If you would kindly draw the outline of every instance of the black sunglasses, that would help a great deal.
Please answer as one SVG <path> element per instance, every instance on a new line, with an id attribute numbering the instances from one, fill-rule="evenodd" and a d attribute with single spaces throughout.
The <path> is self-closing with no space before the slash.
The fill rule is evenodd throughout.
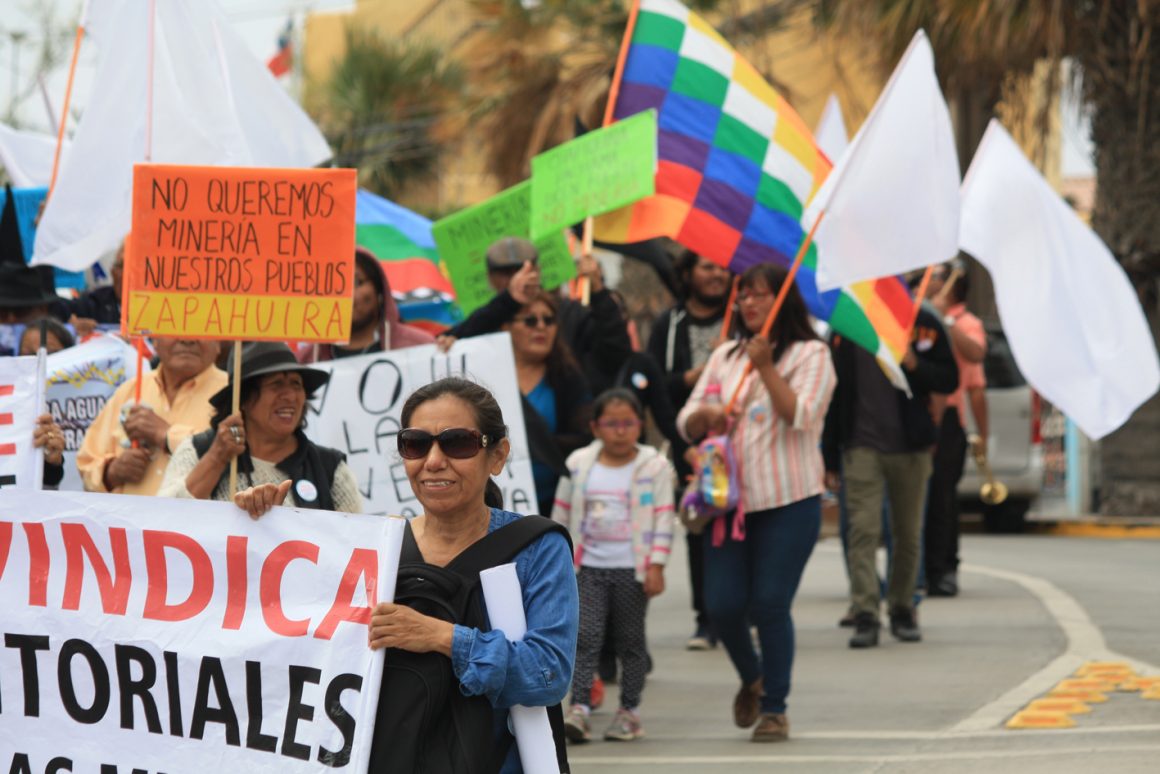
<path id="1" fill-rule="evenodd" d="M 538 315 L 528 315 L 516 319 L 528 328 L 537 328 L 541 323 L 545 327 L 550 327 L 556 324 L 556 317 L 552 315 L 536 316 Z"/>
<path id="2" fill-rule="evenodd" d="M 397 447 L 401 458 L 413 460 L 425 458 L 429 453 L 434 442 L 438 442 L 440 448 L 445 456 L 457 459 L 470 459 L 486 448 L 493 439 L 477 430 L 462 428 L 449 428 L 435 435 L 423 430 L 408 427 L 397 434 Z"/>

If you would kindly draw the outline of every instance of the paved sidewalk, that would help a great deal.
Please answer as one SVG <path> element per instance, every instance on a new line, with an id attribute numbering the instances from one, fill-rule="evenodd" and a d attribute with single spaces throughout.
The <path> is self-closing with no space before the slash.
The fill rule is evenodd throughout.
<path id="1" fill-rule="evenodd" d="M 853 652 L 845 644 L 850 631 L 836 626 L 846 607 L 846 582 L 836 540 L 822 540 L 811 559 L 794 610 L 799 646 L 789 709 L 792 740 L 787 744 L 757 745 L 731 723 L 731 700 L 739 684 L 723 650 L 688 652 L 683 646 L 692 629 L 684 551 L 678 551 L 665 578 L 670 588 L 652 605 L 648 625 L 655 668 L 646 686 L 641 711 L 647 738 L 633 743 L 597 742 L 569 748 L 574 772 L 752 772 L 774 770 L 821 772 L 1066 772 L 1075 771 L 1156 772 L 1160 746 L 1160 701 L 1146 701 L 1137 694 L 1115 694 L 1069 731 L 1010 731 L 1001 726 L 1010 713 L 1003 702 L 1022 701 L 1020 692 L 1045 690 L 1056 682 L 1051 670 L 1079 649 L 1106 646 L 1141 664 L 1160 665 L 1160 615 L 1154 601 L 1160 578 L 1154 543 L 1074 540 L 1045 537 L 964 536 L 963 552 L 975 570 L 964 568 L 962 597 L 924 601 L 919 611 L 925 637 L 923 644 L 899 644 L 885 630 L 879 648 Z M 1131 589 L 1099 612 L 1102 582 L 1115 585 L 1115 570 Z M 616 687 L 610 686 L 604 708 L 594 715 L 593 734 L 602 733 L 616 708 Z M 1091 626 L 1062 624 L 1056 616 L 1077 598 L 1075 617 L 1092 616 Z M 1073 575 L 1078 587 L 1062 589 L 1032 573 Z M 1076 559 L 1091 564 L 1080 573 Z"/>

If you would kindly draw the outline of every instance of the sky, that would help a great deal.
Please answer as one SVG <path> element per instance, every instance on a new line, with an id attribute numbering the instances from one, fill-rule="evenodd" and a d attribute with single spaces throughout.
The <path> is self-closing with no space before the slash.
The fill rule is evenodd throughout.
<path id="1" fill-rule="evenodd" d="M 19 91 L 31 85 L 33 57 L 38 46 L 33 39 L 41 35 L 34 9 L 46 2 L 51 3 L 58 22 L 57 27 L 67 49 L 71 51 L 73 32 L 67 25 L 78 16 L 83 0 L 0 0 L 0 115 L 6 113 L 13 87 L 13 75 L 19 76 Z M 265 61 L 275 53 L 277 39 L 289 18 L 294 17 L 300 33 L 303 16 L 310 11 L 334 11 L 353 8 L 354 0 L 217 0 L 226 16 L 242 39 L 259 60 Z M 1093 174 L 1091 158 L 1090 126 L 1074 94 L 1065 94 L 1063 102 L 1062 169 L 1064 176 L 1084 177 Z M 21 104 L 18 116 L 21 127 L 56 133 L 56 128 L 49 119 L 50 107 L 57 116 L 67 83 L 67 58 L 44 82 L 47 100 L 39 88 Z M 72 100 L 74 108 L 84 108 L 96 61 L 95 47 L 82 45 Z M 14 50 L 13 33 L 26 35 L 25 41 Z"/>

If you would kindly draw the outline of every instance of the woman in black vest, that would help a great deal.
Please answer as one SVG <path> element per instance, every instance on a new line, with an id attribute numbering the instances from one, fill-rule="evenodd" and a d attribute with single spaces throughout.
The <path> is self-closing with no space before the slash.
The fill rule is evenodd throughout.
<path id="1" fill-rule="evenodd" d="M 330 378 L 327 372 L 298 364 L 287 344 L 260 341 L 242 347 L 241 413 L 231 414 L 233 369 L 230 365 L 231 383 L 209 399 L 215 410 L 210 429 L 185 440 L 173 453 L 158 495 L 202 499 L 229 500 L 228 484 L 230 460 L 238 458 L 238 489 L 276 483 L 286 495 L 285 505 L 357 513 L 362 511 L 362 502 L 354 476 L 341 452 L 314 444 L 304 433 L 306 400 Z"/>

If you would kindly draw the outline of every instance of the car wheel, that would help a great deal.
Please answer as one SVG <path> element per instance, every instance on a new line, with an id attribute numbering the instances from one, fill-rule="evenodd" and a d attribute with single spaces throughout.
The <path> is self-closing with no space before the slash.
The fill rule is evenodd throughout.
<path id="1" fill-rule="evenodd" d="M 985 505 L 983 511 L 984 525 L 987 533 L 1014 534 L 1023 532 L 1026 526 L 1026 515 L 1030 506 L 1030 500 L 1012 498 L 996 505 Z"/>

